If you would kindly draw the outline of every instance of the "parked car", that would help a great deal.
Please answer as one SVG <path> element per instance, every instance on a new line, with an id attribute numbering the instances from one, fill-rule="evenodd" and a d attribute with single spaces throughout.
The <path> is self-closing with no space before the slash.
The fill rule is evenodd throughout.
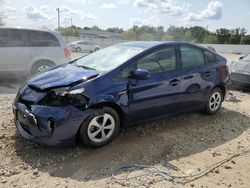
<path id="1" fill-rule="evenodd" d="M 208 114 L 214 114 L 218 112 L 226 93 L 226 85 L 229 79 L 226 59 L 212 51 L 202 47 L 182 42 L 128 42 L 109 47 L 63 65 L 54 68 L 31 78 L 20 88 L 14 103 L 15 124 L 18 131 L 24 138 L 48 145 L 72 144 L 78 137 L 86 146 L 97 147 L 106 144 L 116 136 L 119 129 L 140 123 L 188 111 L 203 110 Z"/>
<path id="2" fill-rule="evenodd" d="M 70 44 L 72 51 L 77 52 L 92 52 L 97 51 L 101 49 L 100 46 L 93 44 L 89 42 L 83 41 L 77 41 L 70 43 Z"/>
<path id="3" fill-rule="evenodd" d="M 231 65 L 231 80 L 233 85 L 237 87 L 246 87 L 244 88 L 250 89 L 250 54 L 248 54 L 245 56 L 240 57 L 239 61 Z"/>
<path id="4" fill-rule="evenodd" d="M 71 52 L 62 38 L 57 32 L 45 30 L 24 29 L 0 27 L 0 73 L 8 74 L 9 75 L 18 73 L 27 74 L 33 74 L 44 71 L 44 70 L 59 64 L 65 63 L 71 60 Z"/>

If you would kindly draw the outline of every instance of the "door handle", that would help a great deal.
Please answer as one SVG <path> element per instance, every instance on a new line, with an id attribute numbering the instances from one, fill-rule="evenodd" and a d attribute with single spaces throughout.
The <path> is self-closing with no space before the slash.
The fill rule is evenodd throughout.
<path id="1" fill-rule="evenodd" d="M 169 85 L 174 86 L 175 86 L 181 81 L 178 79 L 174 79 L 170 81 L 169 84 Z"/>
<path id="2" fill-rule="evenodd" d="M 211 72 L 209 71 L 205 71 L 207 72 L 203 72 L 202 75 L 202 76 L 206 77 L 210 77 L 211 76 Z"/>

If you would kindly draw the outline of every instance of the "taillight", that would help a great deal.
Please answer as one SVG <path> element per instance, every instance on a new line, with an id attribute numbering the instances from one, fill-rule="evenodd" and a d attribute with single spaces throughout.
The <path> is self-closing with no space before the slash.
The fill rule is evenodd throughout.
<path id="1" fill-rule="evenodd" d="M 70 60 L 71 60 L 71 52 L 70 48 L 64 48 L 64 52 L 65 58 L 66 58 Z"/>

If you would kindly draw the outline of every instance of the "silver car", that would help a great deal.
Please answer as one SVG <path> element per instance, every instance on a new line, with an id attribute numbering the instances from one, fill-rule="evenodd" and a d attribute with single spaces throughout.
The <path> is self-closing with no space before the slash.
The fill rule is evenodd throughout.
<path id="1" fill-rule="evenodd" d="M 240 57 L 239 61 L 233 64 L 231 68 L 231 80 L 233 85 L 238 86 L 242 86 L 248 89 L 250 89 L 250 54 L 245 55 L 247 56 Z"/>
<path id="2" fill-rule="evenodd" d="M 15 73 L 33 74 L 37 73 L 56 65 L 60 64 L 65 63 L 71 60 L 71 50 L 67 46 L 63 39 L 57 32 L 46 30 L 39 30 L 15 28 L 10 28 L 0 27 L 0 73 L 7 73 L 8 75 L 17 74 Z"/>
<path id="3" fill-rule="evenodd" d="M 72 51 L 79 52 L 92 52 L 100 50 L 100 46 L 93 44 L 89 42 L 83 41 L 77 41 L 70 43 L 70 46 L 72 50 Z"/>

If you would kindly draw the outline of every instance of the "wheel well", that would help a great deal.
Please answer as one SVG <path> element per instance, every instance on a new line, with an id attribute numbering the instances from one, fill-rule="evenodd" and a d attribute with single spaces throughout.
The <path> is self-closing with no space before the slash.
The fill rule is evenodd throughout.
<path id="1" fill-rule="evenodd" d="M 223 100 L 225 98 L 226 92 L 226 87 L 224 85 L 220 84 L 221 85 L 217 85 L 212 89 L 217 88 L 221 89 L 221 90 L 223 93 Z"/>
<path id="2" fill-rule="evenodd" d="M 33 73 L 36 66 L 40 64 L 46 63 L 52 65 L 52 66 L 56 65 L 53 61 L 45 59 L 40 59 L 42 60 L 39 60 L 34 63 L 33 64 L 31 68 L 31 73 Z"/>
<path id="3" fill-rule="evenodd" d="M 123 128 L 123 120 L 122 122 L 123 118 L 123 112 L 119 106 L 117 104 L 109 102 L 103 102 L 101 103 L 100 103 L 90 106 L 90 108 L 96 109 L 104 107 L 109 107 L 115 110 L 119 116 L 120 120 L 120 127 Z M 81 125 L 78 129 L 76 136 L 76 141 L 79 142 L 80 142 L 80 131 Z"/>
<path id="4" fill-rule="evenodd" d="M 122 122 L 123 117 L 124 119 L 123 115 L 124 117 L 122 109 L 117 104 L 109 102 L 101 102 L 103 103 L 99 103 L 91 106 L 90 108 L 96 108 L 109 107 L 115 110 L 119 116 L 120 120 L 121 127 L 123 127 Z"/>

